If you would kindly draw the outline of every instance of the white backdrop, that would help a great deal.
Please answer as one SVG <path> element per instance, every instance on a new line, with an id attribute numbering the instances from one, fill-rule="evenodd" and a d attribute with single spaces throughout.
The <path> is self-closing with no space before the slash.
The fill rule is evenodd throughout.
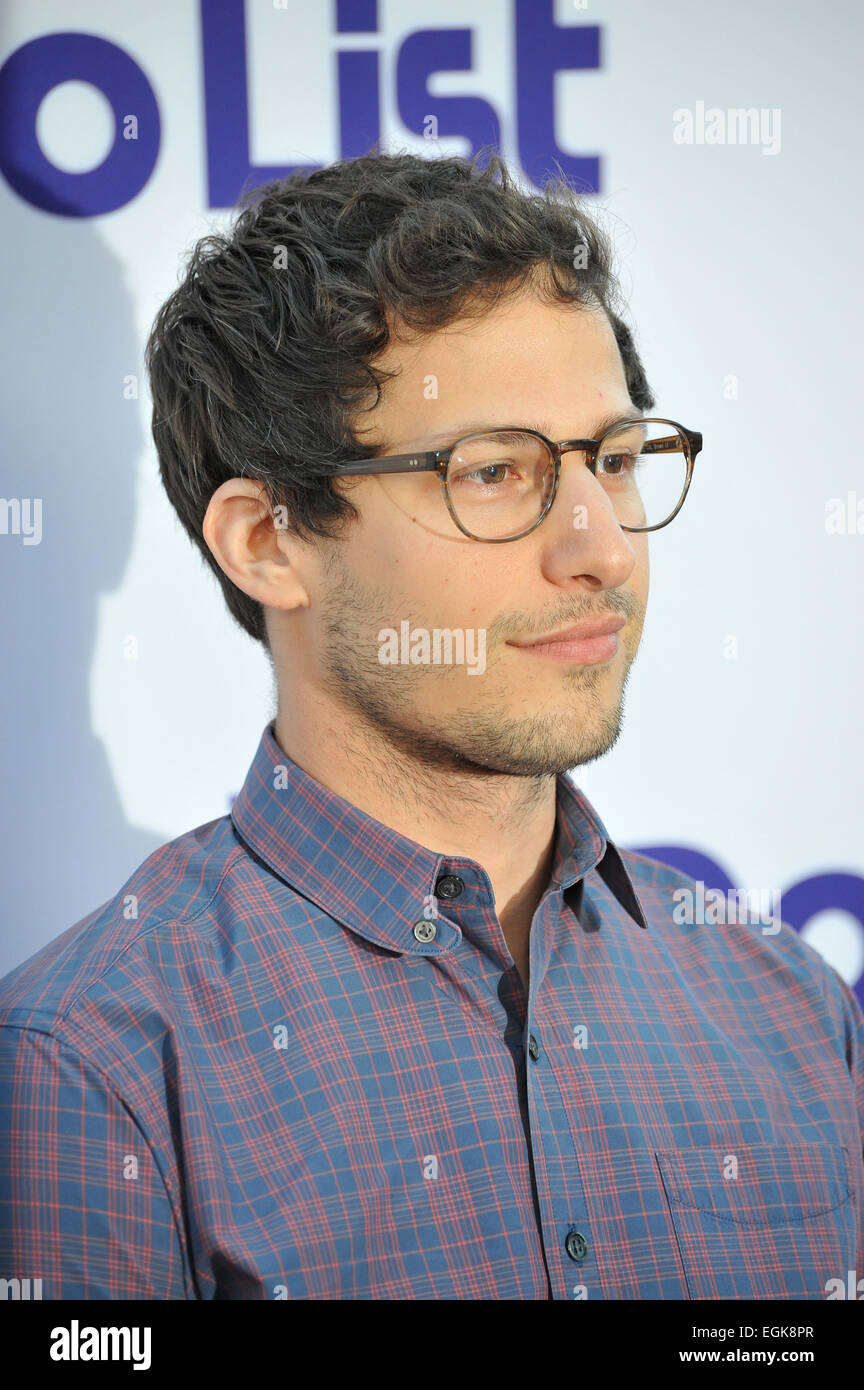
<path id="1" fill-rule="evenodd" d="M 537 101 L 552 101 L 559 150 L 601 157 L 601 189 L 594 201 L 609 228 L 657 409 L 704 433 L 688 504 L 672 526 L 651 538 L 652 587 L 642 649 L 628 687 L 624 734 L 612 754 L 578 778 L 619 844 L 690 846 L 719 861 L 737 885 L 783 888 L 819 874 L 844 874 L 852 911 L 820 911 L 803 930 L 852 983 L 864 975 L 864 862 L 860 735 L 863 535 L 825 529 L 830 499 L 864 501 L 859 422 L 861 23 L 859 7 L 770 0 L 558 3 L 551 8 L 557 25 L 599 27 L 599 68 L 538 74 Z M 107 0 L 8 0 L 0 20 L 0 63 L 33 39 L 72 30 L 106 39 L 134 59 L 154 91 L 161 121 L 158 160 L 139 193 L 114 211 L 79 217 L 43 210 L 0 177 L 3 242 L 2 498 L 42 500 L 42 536 L 32 545 L 0 516 L 5 681 L 2 686 L 4 972 L 112 895 L 143 857 L 163 841 L 227 812 L 274 704 L 266 657 L 229 619 L 217 587 L 181 530 L 158 481 L 142 355 L 154 313 L 176 282 L 183 251 L 231 215 L 209 204 L 202 9 L 190 0 L 122 6 Z M 377 33 L 339 34 L 331 0 L 247 0 L 245 16 L 251 163 L 271 166 L 329 162 L 340 156 L 336 52 L 379 51 L 382 132 L 389 148 L 470 154 L 467 137 L 445 136 L 436 145 L 405 128 L 397 99 L 397 60 L 406 38 L 418 30 L 471 30 L 471 68 L 430 77 L 426 111 L 447 95 L 482 96 L 500 115 L 502 151 L 519 174 L 515 9 L 509 0 L 380 0 Z M 115 138 L 112 108 L 93 84 L 64 80 L 45 94 L 35 125 L 40 146 L 51 165 L 74 174 L 98 167 Z M 772 138 L 744 143 L 677 143 L 680 110 L 760 111 Z M 233 7 L 223 0 L 204 7 L 211 26 Z"/>

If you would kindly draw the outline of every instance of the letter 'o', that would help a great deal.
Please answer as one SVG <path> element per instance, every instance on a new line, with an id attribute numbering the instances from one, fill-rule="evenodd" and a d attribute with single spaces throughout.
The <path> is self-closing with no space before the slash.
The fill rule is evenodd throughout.
<path id="1" fill-rule="evenodd" d="M 155 165 L 160 146 L 160 117 L 153 88 L 138 64 L 124 50 L 100 37 L 66 31 L 34 39 L 14 51 L 0 69 L 0 171 L 14 190 L 27 202 L 44 211 L 71 217 L 88 217 L 114 211 L 131 201 L 143 189 Z M 36 118 L 41 101 L 54 87 L 71 80 L 85 81 L 99 89 L 113 108 L 116 135 L 111 149 L 100 165 L 84 173 L 60 170 L 44 156 L 36 135 Z M 123 139 L 123 121 L 128 114 L 136 116 L 138 139 Z"/>

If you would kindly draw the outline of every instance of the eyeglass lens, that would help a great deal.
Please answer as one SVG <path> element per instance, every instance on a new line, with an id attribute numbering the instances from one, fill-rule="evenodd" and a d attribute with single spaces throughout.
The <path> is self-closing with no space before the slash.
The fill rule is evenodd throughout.
<path id="1" fill-rule="evenodd" d="M 519 431 L 501 431 L 468 437 L 453 452 L 448 466 L 447 485 L 453 509 L 464 529 L 481 539 L 503 539 L 529 529 L 545 508 L 554 479 L 554 462 L 541 438 Z M 685 489 L 687 474 L 687 442 L 676 426 L 666 420 L 648 420 L 624 426 L 604 436 L 598 454 L 595 475 L 609 499 L 619 523 L 629 527 L 644 528 L 659 525 L 675 511 Z M 577 451 L 563 455 L 562 465 L 581 456 Z"/>

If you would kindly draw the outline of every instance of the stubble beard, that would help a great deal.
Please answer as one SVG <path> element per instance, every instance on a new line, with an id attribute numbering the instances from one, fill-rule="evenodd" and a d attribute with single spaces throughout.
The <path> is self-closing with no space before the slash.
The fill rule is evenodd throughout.
<path id="1" fill-rule="evenodd" d="M 443 773 L 465 773 L 545 779 L 598 760 L 616 744 L 622 729 L 624 692 L 638 647 L 638 636 L 622 632 L 621 673 L 617 678 L 607 665 L 562 668 L 539 658 L 494 651 L 483 676 L 469 677 L 465 668 L 428 665 L 380 665 L 378 631 L 393 625 L 392 614 L 399 606 L 391 593 L 363 588 L 353 571 L 337 565 L 332 568 L 321 632 L 321 659 L 327 691 L 354 721 L 351 740 L 358 740 L 366 755 L 386 756 L 387 746 L 401 760 Z M 536 662 L 536 680 L 562 692 L 554 709 L 516 715 L 504 695 L 493 702 L 483 696 L 482 683 L 505 661 Z M 478 684 L 477 698 L 455 702 L 449 693 L 454 680 Z M 436 708 L 436 690 L 442 698 Z"/>

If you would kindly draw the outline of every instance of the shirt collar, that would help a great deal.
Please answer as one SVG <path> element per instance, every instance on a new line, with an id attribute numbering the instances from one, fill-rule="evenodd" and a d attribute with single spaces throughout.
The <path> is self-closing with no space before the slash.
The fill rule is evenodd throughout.
<path id="1" fill-rule="evenodd" d="M 485 878 L 485 871 L 477 861 L 433 852 L 374 819 L 305 772 L 284 753 L 276 740 L 272 721 L 265 728 L 242 788 L 232 805 L 231 816 L 237 834 L 282 880 L 348 928 L 381 947 L 401 953 L 437 955 L 457 944 L 460 929 L 439 916 L 434 940 L 417 939 L 414 925 L 427 914 L 423 903 L 433 901 L 438 877 L 466 870 Z M 566 891 L 594 868 L 633 920 L 644 929 L 648 926 L 618 851 L 593 807 L 565 773 L 558 777 L 558 827 L 551 885 Z"/>

